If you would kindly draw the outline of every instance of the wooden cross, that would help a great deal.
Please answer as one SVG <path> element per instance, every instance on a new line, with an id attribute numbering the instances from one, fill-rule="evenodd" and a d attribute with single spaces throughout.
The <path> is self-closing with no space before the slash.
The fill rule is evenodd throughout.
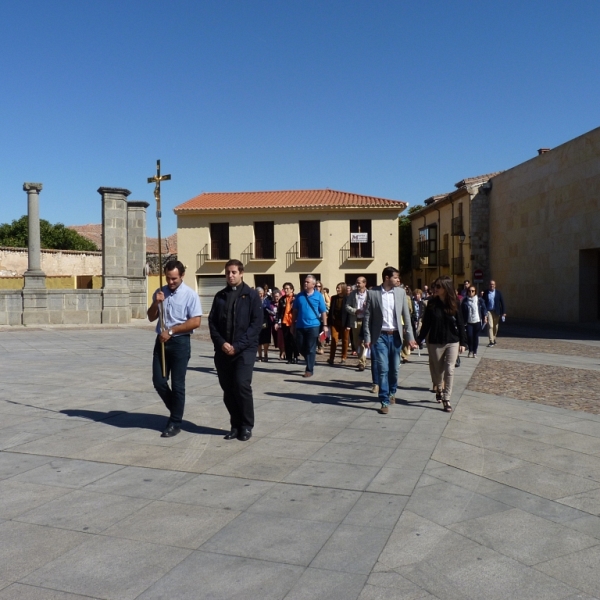
<path id="1" fill-rule="evenodd" d="M 147 181 L 149 183 L 156 183 L 155 187 L 154 194 L 157 204 L 157 217 L 159 220 L 161 216 L 160 195 L 160 182 L 163 181 L 171 180 L 171 174 L 161 176 L 160 171 L 160 160 L 157 160 L 157 172 L 156 176 L 148 178 Z"/>

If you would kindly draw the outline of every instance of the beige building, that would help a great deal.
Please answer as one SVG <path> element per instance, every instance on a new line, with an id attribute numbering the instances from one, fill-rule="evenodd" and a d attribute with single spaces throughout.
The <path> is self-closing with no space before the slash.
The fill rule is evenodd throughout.
<path id="1" fill-rule="evenodd" d="M 464 179 L 455 184 L 455 191 L 430 197 L 424 202 L 425 206 L 420 210 L 410 215 L 413 246 L 412 253 L 412 285 L 419 288 L 428 285 L 439 276 L 448 275 L 452 277 L 457 288 L 466 279 L 472 281 L 474 271 L 481 269 L 484 273 L 489 271 L 489 237 L 488 233 L 489 215 L 488 195 L 490 187 L 489 181 L 496 173 Z"/>
<path id="2" fill-rule="evenodd" d="M 548 321 L 600 323 L 600 127 L 550 150 L 540 150 L 539 155 L 496 176 L 490 181 L 490 271 L 486 278 L 493 277 L 506 300 L 508 316 Z"/>
<path id="3" fill-rule="evenodd" d="M 204 310 L 216 292 L 224 287 L 224 265 L 228 259 L 239 259 L 245 266 L 245 281 L 252 286 L 281 287 L 285 281 L 291 281 L 298 290 L 306 274 L 313 273 L 334 293 L 337 282 L 353 283 L 358 275 L 366 275 L 369 285 L 376 285 L 386 265 L 398 266 L 398 216 L 408 205 L 403 202 L 324 189 L 320 190 L 225 193 L 204 193 L 174 208 L 178 221 L 178 256 L 187 268 L 187 284 L 194 284 L 190 274 L 194 273 L 198 294 L 206 299 Z"/>

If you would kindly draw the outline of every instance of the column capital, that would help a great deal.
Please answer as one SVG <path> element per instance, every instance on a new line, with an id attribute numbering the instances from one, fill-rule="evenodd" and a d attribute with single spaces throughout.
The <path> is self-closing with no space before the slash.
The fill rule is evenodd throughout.
<path id="1" fill-rule="evenodd" d="M 122 195 L 126 197 L 130 195 L 131 191 L 127 189 L 123 188 L 101 187 L 97 190 L 101 195 L 110 194 Z"/>
<path id="2" fill-rule="evenodd" d="M 44 184 L 40 183 L 26 182 L 23 185 L 23 190 L 29 193 L 30 192 L 37 192 L 39 193 L 42 189 Z"/>

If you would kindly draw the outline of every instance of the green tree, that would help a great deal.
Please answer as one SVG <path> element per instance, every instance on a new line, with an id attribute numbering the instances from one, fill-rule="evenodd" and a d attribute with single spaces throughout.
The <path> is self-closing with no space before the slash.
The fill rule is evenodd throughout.
<path id="1" fill-rule="evenodd" d="M 409 208 L 406 213 L 399 218 L 399 244 L 400 266 L 399 266 L 401 275 L 410 272 L 412 269 L 412 250 L 413 244 L 411 222 L 408 216 L 422 209 L 423 205 L 416 205 Z"/>
<path id="2" fill-rule="evenodd" d="M 62 223 L 52 224 L 45 220 L 40 219 L 40 229 L 41 247 L 48 249 L 91 251 L 99 250 L 95 244 L 75 231 L 67 228 Z M 25 248 L 28 247 L 28 217 L 23 215 L 20 219 L 0 225 L 0 246 Z"/>

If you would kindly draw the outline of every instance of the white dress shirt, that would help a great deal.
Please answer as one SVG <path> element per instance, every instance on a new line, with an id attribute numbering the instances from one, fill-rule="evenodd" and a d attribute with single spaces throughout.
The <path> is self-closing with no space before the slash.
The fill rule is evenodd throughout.
<path id="1" fill-rule="evenodd" d="M 382 297 L 382 308 L 383 318 L 382 331 L 388 331 L 399 330 L 397 317 L 395 313 L 395 300 L 394 289 L 387 291 L 383 288 L 381 289 Z"/>

